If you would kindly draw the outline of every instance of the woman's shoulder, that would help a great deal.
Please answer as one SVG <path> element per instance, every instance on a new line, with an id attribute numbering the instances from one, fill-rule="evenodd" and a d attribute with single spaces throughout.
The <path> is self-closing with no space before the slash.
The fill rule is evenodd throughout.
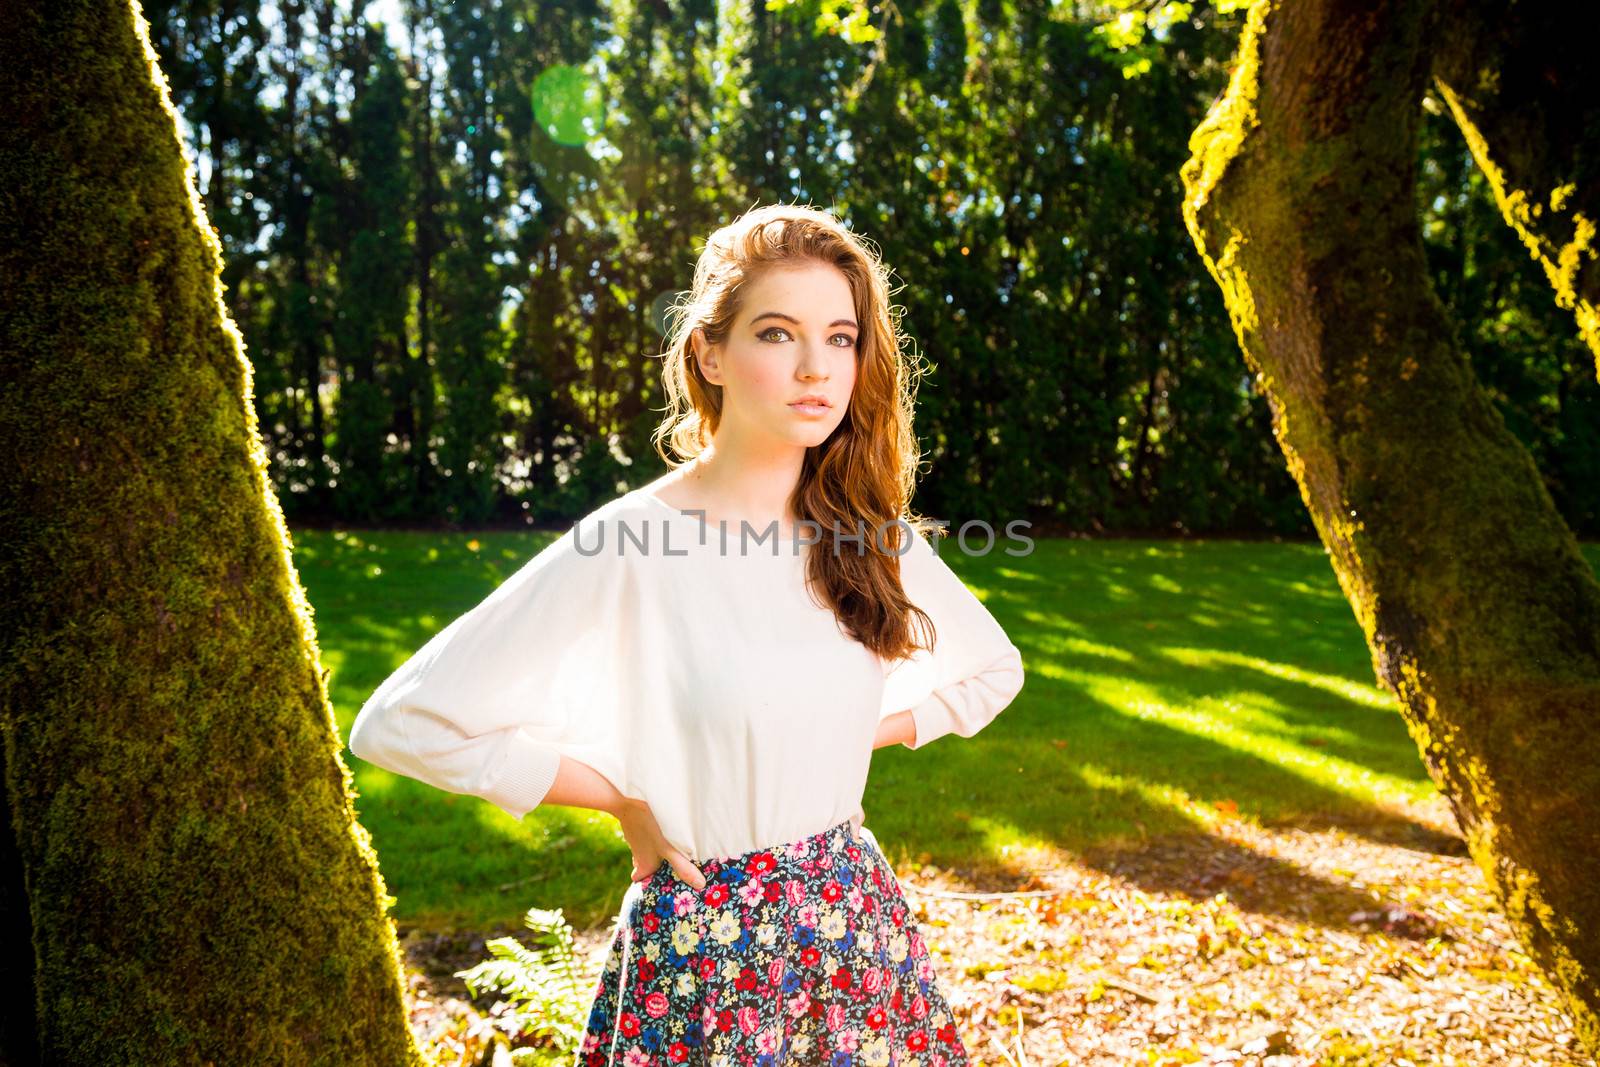
<path id="1" fill-rule="evenodd" d="M 640 546 L 661 538 L 660 530 L 670 518 L 665 504 L 649 496 L 641 489 L 634 489 L 606 501 L 577 519 L 550 547 L 555 553 L 573 560 L 586 560 L 580 566 L 638 567 L 637 560 L 650 557 Z"/>
<path id="2" fill-rule="evenodd" d="M 597 506 L 577 520 L 572 529 L 586 531 L 603 523 L 638 522 L 661 516 L 661 503 L 647 495 L 643 488 L 636 488 L 614 497 Z"/>

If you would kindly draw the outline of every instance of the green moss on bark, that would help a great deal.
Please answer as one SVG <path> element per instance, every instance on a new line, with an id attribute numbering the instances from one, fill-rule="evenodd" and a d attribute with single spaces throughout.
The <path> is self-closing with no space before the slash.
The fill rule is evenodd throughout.
<path id="1" fill-rule="evenodd" d="M 0 561 L 7 601 L 0 666 L 0 726 L 4 742 L 6 884 L 25 888 L 2 895 L 8 930 L 31 930 L 31 946 L 8 941 L 8 968 L 32 965 L 34 998 L 10 997 L 2 1058 L 60 1063 L 420 1063 L 405 1017 L 394 929 L 370 840 L 358 823 L 305 596 L 295 573 L 251 404 L 251 370 L 221 299 L 218 246 L 188 176 L 174 119 L 138 9 L 116 0 L 63 0 L 53 4 L 0 4 L 0 88 L 9 118 L 0 140 L 0 353 L 7 387 L 0 394 L 4 532 Z"/>
<path id="2" fill-rule="evenodd" d="M 1415 142 L 1420 98 L 1429 78 L 1437 8 L 1419 0 L 1373 6 L 1354 0 L 1302 0 L 1282 5 L 1258 1 L 1249 13 L 1232 84 L 1194 136 L 1184 174 L 1188 228 L 1229 306 L 1244 354 L 1272 406 L 1275 433 L 1373 654 L 1374 673 L 1396 694 L 1431 776 L 1450 801 L 1471 850 L 1530 952 L 1565 996 L 1584 1046 L 1600 1053 L 1600 894 L 1588 872 L 1600 848 L 1600 825 L 1590 816 L 1600 799 L 1600 589 L 1530 459 L 1484 394 L 1429 283 L 1415 201 Z"/>
<path id="3" fill-rule="evenodd" d="M 1545 272 L 1558 306 L 1573 312 L 1581 337 L 1595 355 L 1597 378 L 1600 374 L 1600 149 L 1594 114 L 1600 95 L 1600 67 L 1593 59 L 1593 34 L 1576 28 L 1573 6 L 1544 0 L 1523 0 L 1508 7 L 1500 0 L 1445 0 L 1432 53 L 1433 87 L 1448 108 L 1489 185 L 1504 219 Z"/>

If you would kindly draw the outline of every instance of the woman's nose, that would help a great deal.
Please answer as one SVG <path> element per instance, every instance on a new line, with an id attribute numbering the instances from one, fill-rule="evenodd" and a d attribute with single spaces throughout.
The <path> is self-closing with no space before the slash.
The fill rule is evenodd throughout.
<path id="1" fill-rule="evenodd" d="M 826 370 L 826 362 L 822 353 L 812 348 L 807 348 L 800 364 L 799 372 L 802 377 L 808 380 L 826 380 L 828 376 Z"/>

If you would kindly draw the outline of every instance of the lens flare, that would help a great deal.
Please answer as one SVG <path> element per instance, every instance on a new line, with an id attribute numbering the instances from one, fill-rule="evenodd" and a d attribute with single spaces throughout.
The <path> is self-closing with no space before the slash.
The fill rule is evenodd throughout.
<path id="1" fill-rule="evenodd" d="M 547 68 L 535 79 L 531 94 L 535 120 L 555 142 L 578 147 L 600 134 L 604 118 L 604 103 L 601 89 L 597 81 L 578 67 L 558 63 Z"/>

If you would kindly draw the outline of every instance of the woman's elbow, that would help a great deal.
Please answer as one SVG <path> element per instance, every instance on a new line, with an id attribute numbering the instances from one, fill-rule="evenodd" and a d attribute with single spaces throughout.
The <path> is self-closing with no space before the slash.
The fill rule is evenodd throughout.
<path id="1" fill-rule="evenodd" d="M 352 754 L 365 762 L 388 769 L 396 769 L 405 750 L 405 742 L 395 715 L 399 708 L 375 702 L 370 702 L 359 711 L 351 728 L 347 744 Z"/>
<path id="2" fill-rule="evenodd" d="M 993 685 L 996 690 L 1004 695 L 1004 705 L 1010 704 L 1021 691 L 1025 682 L 1025 670 L 1020 650 L 1012 643 L 996 662 L 992 670 L 994 678 Z"/>

